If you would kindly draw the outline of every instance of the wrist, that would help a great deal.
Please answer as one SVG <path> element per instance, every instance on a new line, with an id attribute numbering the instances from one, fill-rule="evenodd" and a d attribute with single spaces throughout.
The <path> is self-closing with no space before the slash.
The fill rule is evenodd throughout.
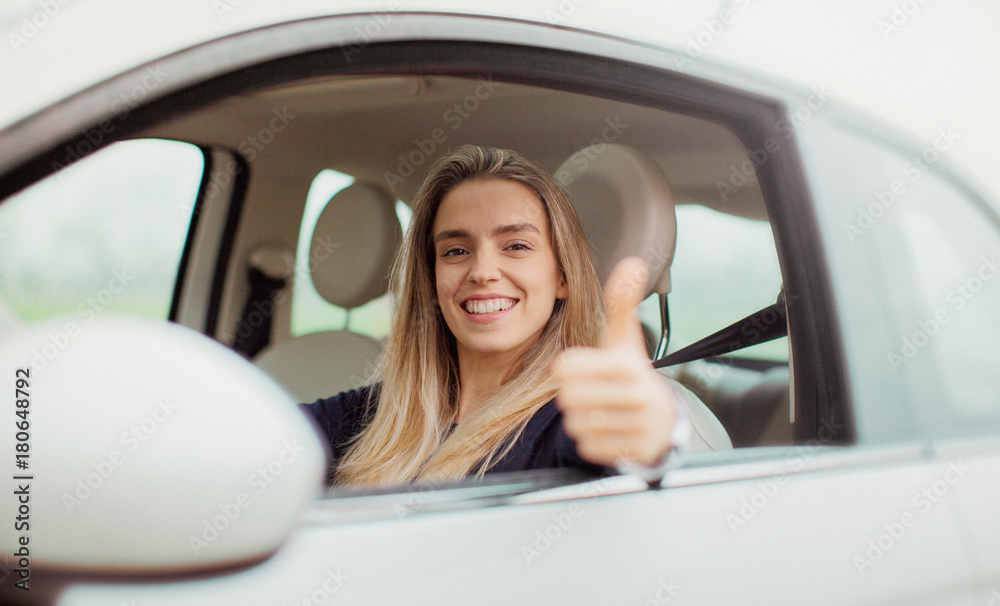
<path id="1" fill-rule="evenodd" d="M 650 464 L 645 464 L 632 461 L 620 460 L 615 466 L 619 473 L 639 476 L 652 486 L 659 485 L 668 472 L 681 466 L 681 455 L 690 443 L 693 428 L 687 406 L 687 402 L 685 394 L 675 387 L 672 382 L 668 385 L 673 395 L 674 408 L 676 415 L 670 434 L 668 447 L 659 458 Z"/>

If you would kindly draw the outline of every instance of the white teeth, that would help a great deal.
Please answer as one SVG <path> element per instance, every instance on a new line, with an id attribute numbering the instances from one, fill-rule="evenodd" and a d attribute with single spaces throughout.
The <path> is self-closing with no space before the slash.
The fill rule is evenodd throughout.
<path id="1" fill-rule="evenodd" d="M 480 314 L 491 313 L 499 311 L 503 311 L 511 308 L 515 302 L 510 299 L 494 299 L 490 300 L 468 301 L 465 305 L 466 311 L 471 314 Z"/>

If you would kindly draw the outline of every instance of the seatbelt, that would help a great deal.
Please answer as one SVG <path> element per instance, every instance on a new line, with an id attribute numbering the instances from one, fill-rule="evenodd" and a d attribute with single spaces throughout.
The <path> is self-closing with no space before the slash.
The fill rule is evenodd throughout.
<path id="1" fill-rule="evenodd" d="M 266 246 L 252 250 L 248 263 L 248 280 L 249 292 L 233 338 L 232 349 L 251 359 L 269 344 L 272 330 L 273 317 L 277 309 L 281 292 L 288 284 L 294 270 L 294 258 L 290 251 L 280 247 Z"/>
<path id="2" fill-rule="evenodd" d="M 783 289 L 779 294 L 777 302 L 688 346 L 661 358 L 652 363 L 655 368 L 662 368 L 700 359 L 721 355 L 787 336 L 787 315 Z"/>
<path id="3" fill-rule="evenodd" d="M 233 349 L 251 359 L 260 351 L 269 344 L 274 311 L 276 307 L 276 296 L 286 285 L 286 280 L 270 278 L 257 268 L 251 266 L 248 270 L 249 293 L 238 323 L 232 346 Z"/>

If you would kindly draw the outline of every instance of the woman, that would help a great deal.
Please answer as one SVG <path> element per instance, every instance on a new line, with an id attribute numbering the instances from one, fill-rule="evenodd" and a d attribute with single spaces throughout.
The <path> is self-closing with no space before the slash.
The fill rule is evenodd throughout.
<path id="1" fill-rule="evenodd" d="M 674 422 L 673 390 L 650 366 L 633 312 L 645 282 L 645 265 L 633 258 L 618 267 L 609 283 L 610 331 L 604 336 L 604 304 L 586 240 L 565 191 L 539 166 L 513 152 L 466 145 L 435 162 L 416 196 L 411 226 L 395 262 L 391 282 L 397 308 L 377 378 L 380 383 L 307 405 L 332 442 L 337 484 L 390 484 L 422 479 L 450 479 L 491 472 L 562 466 L 601 468 L 625 459 L 647 465 L 656 463 L 669 450 Z"/>

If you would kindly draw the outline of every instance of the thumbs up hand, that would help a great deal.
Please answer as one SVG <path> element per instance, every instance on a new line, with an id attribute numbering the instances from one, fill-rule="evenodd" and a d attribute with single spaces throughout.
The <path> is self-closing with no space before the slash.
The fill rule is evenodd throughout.
<path id="1" fill-rule="evenodd" d="M 648 465 L 656 464 L 670 448 L 670 435 L 677 418 L 672 391 L 664 379 L 652 367 L 647 354 L 636 310 L 643 296 L 649 272 L 645 262 L 636 257 L 628 257 L 619 262 L 613 270 L 605 287 L 605 303 L 607 311 L 607 329 L 601 346 L 594 348 L 581 347 L 566 349 L 555 362 L 554 372 L 559 385 L 556 402 L 562 412 L 565 432 L 575 440 L 579 456 L 591 462 L 611 467 L 622 460 Z"/>

